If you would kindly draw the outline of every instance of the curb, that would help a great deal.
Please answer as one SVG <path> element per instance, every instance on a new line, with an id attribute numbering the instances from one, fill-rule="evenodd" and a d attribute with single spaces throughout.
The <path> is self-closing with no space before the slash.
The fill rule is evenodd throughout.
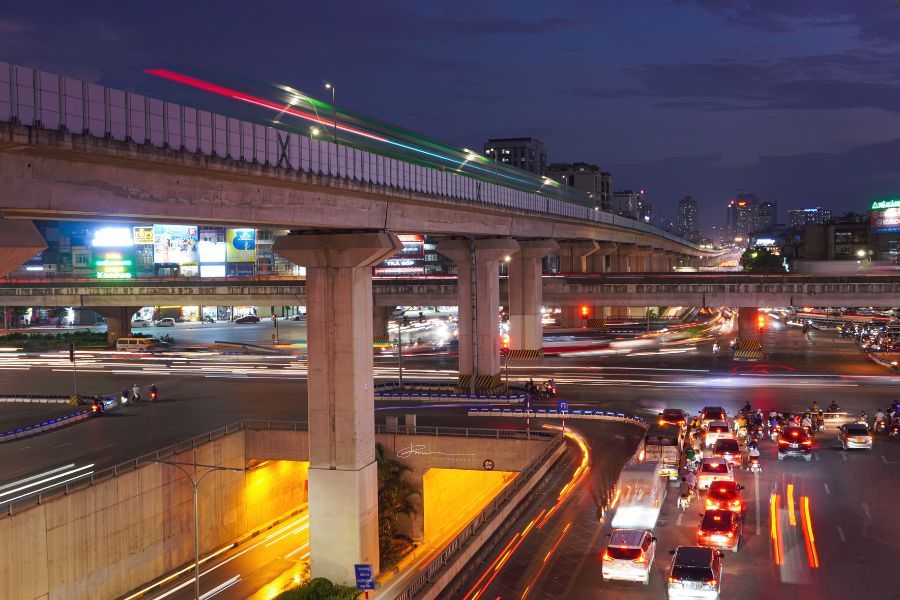
<path id="1" fill-rule="evenodd" d="M 36 425 L 32 425 L 0 433 L 0 443 L 11 441 L 55 430 L 87 419 L 91 417 L 93 412 L 90 408 L 55 419 L 48 420 Z"/>

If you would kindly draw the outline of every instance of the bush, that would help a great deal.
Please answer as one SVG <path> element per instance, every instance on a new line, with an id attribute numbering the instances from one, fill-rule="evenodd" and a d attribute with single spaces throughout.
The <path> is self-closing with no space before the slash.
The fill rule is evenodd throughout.
<path id="1" fill-rule="evenodd" d="M 330 580 L 323 578 L 316 578 L 297 587 L 286 591 L 277 596 L 275 600 L 353 600 L 359 595 L 359 591 L 353 587 L 333 584 Z"/>

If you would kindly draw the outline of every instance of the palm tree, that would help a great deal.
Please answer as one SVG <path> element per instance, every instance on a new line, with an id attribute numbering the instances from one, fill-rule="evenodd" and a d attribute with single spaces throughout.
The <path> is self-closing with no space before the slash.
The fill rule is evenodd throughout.
<path id="1" fill-rule="evenodd" d="M 376 456 L 378 475 L 379 537 L 380 556 L 382 569 L 394 564 L 401 557 L 395 548 L 394 540 L 397 535 L 398 527 L 397 517 L 401 515 L 412 516 L 416 511 L 415 505 L 411 502 L 411 497 L 421 492 L 404 479 L 403 475 L 411 469 L 399 461 L 387 457 L 382 445 L 376 443 Z"/>

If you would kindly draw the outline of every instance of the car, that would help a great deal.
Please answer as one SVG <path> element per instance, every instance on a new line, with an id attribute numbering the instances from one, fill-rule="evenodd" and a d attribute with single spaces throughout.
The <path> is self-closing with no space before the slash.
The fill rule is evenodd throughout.
<path id="1" fill-rule="evenodd" d="M 720 458 L 704 458 L 701 463 L 698 473 L 698 487 L 702 490 L 707 490 L 714 481 L 734 481 L 733 469 L 730 463 L 726 459 Z"/>
<path id="2" fill-rule="evenodd" d="M 738 468 L 742 467 L 743 461 L 743 455 L 737 441 L 732 438 L 725 438 L 719 437 L 712 446 L 712 456 L 718 458 L 724 458 L 730 462 L 734 468 Z"/>
<path id="3" fill-rule="evenodd" d="M 238 324 L 245 324 L 260 323 L 260 318 L 255 315 L 246 315 L 241 317 L 234 319 L 234 322 Z"/>
<path id="4" fill-rule="evenodd" d="M 144 319 L 136 319 L 132 320 L 131 325 L 132 328 L 140 328 L 151 327 L 153 324 L 151 320 L 147 319 Z"/>
<path id="5" fill-rule="evenodd" d="M 742 532 L 743 517 L 740 513 L 729 510 L 706 510 L 702 518 L 697 535 L 697 542 L 699 546 L 727 549 L 737 552 L 739 548 Z"/>
<path id="6" fill-rule="evenodd" d="M 794 426 L 789 426 L 783 428 L 777 439 L 778 453 L 777 460 L 782 461 L 785 457 L 792 456 L 803 458 L 808 462 L 811 460 L 812 439 L 802 428 Z"/>
<path id="7" fill-rule="evenodd" d="M 706 547 L 688 546 L 679 546 L 673 552 L 673 557 L 667 579 L 667 598 L 671 600 L 692 599 L 718 600 L 720 596 L 722 579 L 722 553 L 718 550 Z"/>
<path id="8" fill-rule="evenodd" d="M 688 423 L 687 415 L 684 410 L 678 409 L 664 409 L 659 417 L 659 425 L 677 425 L 684 429 L 687 427 L 687 421 Z"/>
<path id="9" fill-rule="evenodd" d="M 732 433 L 728 423 L 722 420 L 715 420 L 708 422 L 704 436 L 704 444 L 706 448 L 712 448 L 718 439 L 728 438 L 732 438 Z"/>
<path id="10" fill-rule="evenodd" d="M 740 513 L 743 513 L 745 506 L 741 497 L 741 491 L 745 488 L 734 481 L 719 480 L 714 482 L 709 486 L 705 500 L 705 510 L 728 510 Z"/>
<path id="11" fill-rule="evenodd" d="M 873 439 L 868 427 L 861 423 L 850 423 L 839 426 L 839 437 L 843 450 L 854 449 L 872 449 Z"/>
<path id="12" fill-rule="evenodd" d="M 155 324 L 156 327 L 175 327 L 175 318 L 162 318 L 164 319 L 157 320 Z"/>
<path id="13" fill-rule="evenodd" d="M 612 580 L 641 581 L 645 586 L 649 584 L 652 565 L 655 555 L 657 539 L 648 531 L 640 529 L 614 529 L 609 536 L 610 540 L 606 550 L 602 556 L 602 577 L 604 581 Z"/>
<path id="14" fill-rule="evenodd" d="M 701 426 L 706 427 L 710 421 L 725 421 L 727 424 L 727 412 L 722 407 L 714 406 L 706 406 L 701 411 L 700 416 Z"/>

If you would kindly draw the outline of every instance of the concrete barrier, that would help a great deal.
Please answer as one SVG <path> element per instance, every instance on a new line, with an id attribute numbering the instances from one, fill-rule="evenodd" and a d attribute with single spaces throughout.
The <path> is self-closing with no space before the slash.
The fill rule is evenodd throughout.
<path id="1" fill-rule="evenodd" d="M 64 395 L 31 395 L 27 394 L 21 395 L 2 394 L 0 397 L 0 402 L 11 403 L 30 403 L 53 404 L 67 404 L 72 396 Z"/>
<path id="2" fill-rule="evenodd" d="M 11 441 L 43 433 L 71 425 L 87 419 L 93 415 L 93 411 L 89 409 L 85 409 L 65 416 L 50 420 L 37 424 L 19 428 L 0 433 L 0 443 Z"/>
<path id="3" fill-rule="evenodd" d="M 600 420 L 629 423 L 646 428 L 649 424 L 645 419 L 620 412 L 595 410 L 583 410 L 561 411 L 550 409 L 534 409 L 530 410 L 518 408 L 514 409 L 506 408 L 473 408 L 468 411 L 468 416 L 494 416 L 522 418 L 574 419 L 587 420 Z"/>

